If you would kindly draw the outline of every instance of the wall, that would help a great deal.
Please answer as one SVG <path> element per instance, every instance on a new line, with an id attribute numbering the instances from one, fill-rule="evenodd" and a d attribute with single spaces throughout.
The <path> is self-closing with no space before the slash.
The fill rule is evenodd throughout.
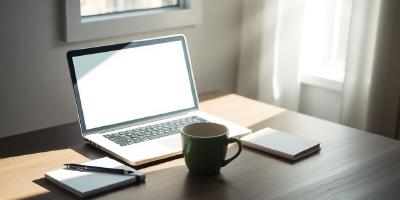
<path id="1" fill-rule="evenodd" d="M 156 32 L 132 35 L 73 43 L 66 43 L 62 40 L 64 32 L 63 13 L 63 1 L 45 0 L 37 1 L 8 0 L 0 2 L 0 45 L 1 51 L 0 58 L 1 62 L 0 73 L 0 138 L 11 135 L 77 121 L 72 89 L 65 55 L 68 50 L 74 49 L 129 41 L 137 39 L 170 34 L 182 33 L 187 36 L 193 68 L 199 93 L 213 90 L 234 91 L 235 88 L 240 47 L 240 32 L 242 0 L 223 0 L 219 1 L 203 0 L 203 24 L 196 26 L 179 28 Z"/>
<path id="2" fill-rule="evenodd" d="M 301 84 L 301 88 L 299 104 L 299 112 L 306 114 L 323 119 L 335 122 L 339 122 L 340 111 L 341 109 L 341 103 L 342 93 L 343 92 L 324 88 L 313 85 L 305 84 Z"/>

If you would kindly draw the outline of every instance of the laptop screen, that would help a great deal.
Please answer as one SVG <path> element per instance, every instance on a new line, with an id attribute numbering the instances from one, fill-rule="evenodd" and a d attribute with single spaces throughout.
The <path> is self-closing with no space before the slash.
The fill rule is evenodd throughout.
<path id="1" fill-rule="evenodd" d="M 87 131 L 121 125 L 165 115 L 197 108 L 197 96 L 194 87 L 190 63 L 186 48 L 184 36 L 174 36 L 166 38 L 134 42 L 117 45 L 72 51 L 68 55 L 76 99 L 82 130 Z"/>

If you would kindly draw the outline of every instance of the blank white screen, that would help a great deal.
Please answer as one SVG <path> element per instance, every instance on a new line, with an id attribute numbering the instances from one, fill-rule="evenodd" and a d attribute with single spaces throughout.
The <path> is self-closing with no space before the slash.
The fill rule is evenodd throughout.
<path id="1" fill-rule="evenodd" d="M 84 116 L 86 129 L 90 129 L 157 115 L 195 107 L 191 87 L 182 44 L 179 40 L 160 44 L 130 48 L 114 51 L 105 52 L 88 55 L 73 57 L 82 111 Z"/>

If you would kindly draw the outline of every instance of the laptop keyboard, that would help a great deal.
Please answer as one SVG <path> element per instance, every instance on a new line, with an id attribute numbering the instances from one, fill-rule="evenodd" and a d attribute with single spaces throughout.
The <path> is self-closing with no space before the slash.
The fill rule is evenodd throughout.
<path id="1" fill-rule="evenodd" d="M 174 120 L 165 122 L 158 124 L 151 125 L 137 128 L 129 130 L 126 130 L 115 133 L 103 135 L 106 138 L 112 141 L 121 146 L 124 146 L 145 141 L 163 137 L 174 134 L 179 133 L 182 127 L 187 124 L 198 122 L 206 122 L 206 120 L 197 116 L 192 116 Z"/>

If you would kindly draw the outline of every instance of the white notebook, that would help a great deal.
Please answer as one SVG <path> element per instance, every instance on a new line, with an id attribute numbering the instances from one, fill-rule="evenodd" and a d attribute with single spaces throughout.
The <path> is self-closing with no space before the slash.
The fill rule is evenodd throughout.
<path id="1" fill-rule="evenodd" d="M 269 128 L 266 128 L 240 138 L 243 144 L 246 146 L 275 155 L 281 157 L 291 160 L 296 160 L 312 153 L 316 152 L 320 150 L 320 143 L 316 141 L 311 140 L 301 137 L 279 131 L 274 129 Z"/>
<path id="2" fill-rule="evenodd" d="M 86 165 L 102 167 L 121 169 L 131 170 L 135 172 L 138 176 L 132 175 L 123 175 L 107 173 L 99 172 L 91 172 L 74 170 L 61 168 L 56 170 L 45 173 L 45 178 L 51 181 L 69 191 L 77 195 L 82 198 L 101 192 L 107 191 L 115 188 L 137 182 L 144 181 L 145 175 L 138 171 L 117 161 L 107 157 L 104 158 L 93 160 L 82 164 Z"/>

